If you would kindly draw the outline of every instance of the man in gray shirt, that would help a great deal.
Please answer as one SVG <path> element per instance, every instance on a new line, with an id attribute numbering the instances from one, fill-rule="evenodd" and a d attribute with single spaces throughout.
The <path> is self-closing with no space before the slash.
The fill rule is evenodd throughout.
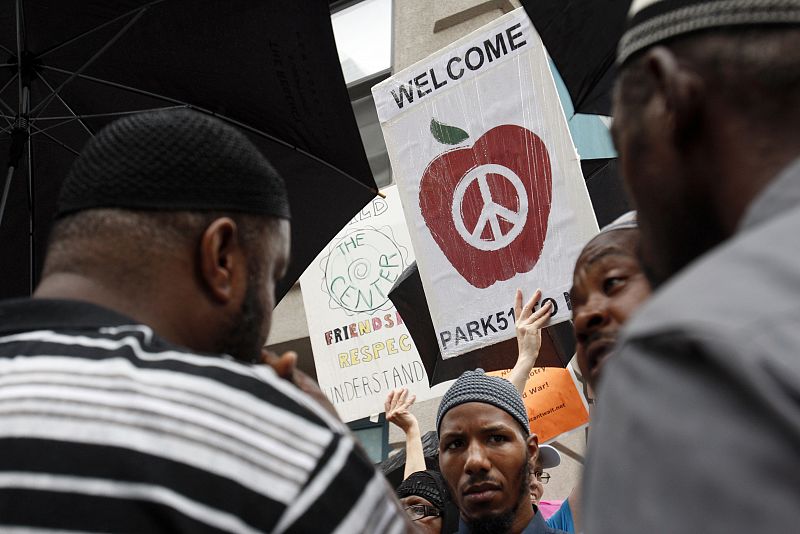
<path id="1" fill-rule="evenodd" d="M 800 241 L 800 0 L 638 0 L 633 3 L 629 27 L 620 44 L 614 131 L 624 176 L 637 205 L 642 238 L 640 256 L 657 293 L 627 325 L 617 356 L 604 371 L 585 479 L 586 533 L 681 533 L 796 532 L 800 523 Z"/>

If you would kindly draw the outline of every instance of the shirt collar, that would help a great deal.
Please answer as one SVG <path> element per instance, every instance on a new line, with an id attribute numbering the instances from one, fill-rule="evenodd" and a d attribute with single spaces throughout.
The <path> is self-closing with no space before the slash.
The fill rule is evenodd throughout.
<path id="1" fill-rule="evenodd" d="M 541 513 L 535 507 L 535 513 L 532 519 L 521 533 L 522 534 L 543 534 L 548 532 L 548 527 Z M 459 517 L 459 527 L 458 534 L 470 534 L 470 530 L 468 526 L 465 522 L 462 517 Z"/>
<path id="2" fill-rule="evenodd" d="M 740 223 L 739 230 L 751 228 L 781 214 L 787 210 L 800 205 L 800 158 L 798 158 L 777 175 L 775 179 L 752 201 Z"/>
<path id="3" fill-rule="evenodd" d="M 137 321 L 116 312 L 88 302 L 71 300 L 40 299 L 31 298 L 7 300 L 0 302 L 0 335 L 33 330 L 62 329 L 86 329 L 107 326 L 116 326 L 137 324 Z"/>

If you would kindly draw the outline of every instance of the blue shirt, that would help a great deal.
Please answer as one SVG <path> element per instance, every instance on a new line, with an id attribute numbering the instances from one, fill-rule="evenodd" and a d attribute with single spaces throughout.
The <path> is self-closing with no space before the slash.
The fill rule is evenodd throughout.
<path id="1" fill-rule="evenodd" d="M 571 511 L 568 500 L 565 499 L 560 507 L 551 517 L 546 520 L 547 525 L 553 528 L 559 529 L 571 534 L 575 534 L 575 528 Z"/>
<path id="2" fill-rule="evenodd" d="M 562 531 L 551 528 L 545 521 L 541 513 L 537 510 L 534 516 L 525 528 L 520 534 L 566 534 Z M 470 534 L 471 531 L 469 527 L 460 516 L 459 521 L 459 527 L 458 534 Z"/>

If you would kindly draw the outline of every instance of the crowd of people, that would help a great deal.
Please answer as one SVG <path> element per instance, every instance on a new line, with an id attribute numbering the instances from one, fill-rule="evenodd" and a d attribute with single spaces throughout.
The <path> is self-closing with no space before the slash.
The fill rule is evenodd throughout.
<path id="1" fill-rule="evenodd" d="M 626 185 L 637 210 L 605 228 L 584 247 L 575 265 L 571 296 L 579 368 L 598 398 L 584 477 L 556 514 L 546 520 L 538 506 L 547 453 L 531 430 L 520 390 L 536 359 L 549 307 L 533 310 L 540 293 L 515 299 L 519 360 L 508 380 L 471 369 L 458 378 L 442 398 L 437 412 L 438 466 L 427 469 L 408 392 L 394 391 L 386 401 L 387 416 L 407 433 L 406 479 L 395 492 L 376 470 L 311 379 L 296 368 L 296 355 L 265 353 L 276 281 L 284 275 L 290 253 L 290 207 L 283 179 L 243 133 L 212 117 L 185 109 L 125 116 L 89 141 L 65 179 L 41 277 L 32 298 L 0 302 L 0 529 L 4 532 L 128 532 L 553 533 L 685 533 L 796 532 L 800 524 L 800 127 L 800 0 L 635 0 L 619 50 L 613 132 Z"/>

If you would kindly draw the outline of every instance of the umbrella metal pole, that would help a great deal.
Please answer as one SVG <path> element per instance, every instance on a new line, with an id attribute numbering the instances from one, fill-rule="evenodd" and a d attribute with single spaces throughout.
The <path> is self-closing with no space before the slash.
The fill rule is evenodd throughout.
<path id="1" fill-rule="evenodd" d="M 30 141 L 27 144 L 28 183 L 29 219 L 29 248 L 30 246 L 29 265 L 30 274 L 29 281 L 29 292 L 32 296 L 36 281 L 36 263 L 37 259 L 35 245 L 35 233 L 36 223 L 35 216 L 36 212 L 35 207 L 35 191 L 33 161 L 33 147 Z M 28 139 L 30 135 L 30 131 L 28 131 Z"/>
<path id="2" fill-rule="evenodd" d="M 23 75 L 22 98 L 20 104 L 20 113 L 17 126 L 19 130 L 18 134 L 23 145 L 18 147 L 18 151 L 16 157 L 17 165 L 22 155 L 25 145 L 27 145 L 28 169 L 28 186 L 27 196 L 29 215 L 29 294 L 33 294 L 33 288 L 35 284 L 35 246 L 33 233 L 34 225 L 33 184 L 31 153 L 30 131 L 31 127 L 29 118 L 30 116 L 30 77 L 27 68 Z"/>
<path id="3" fill-rule="evenodd" d="M 30 91 L 27 83 L 22 87 L 20 107 L 18 115 L 11 133 L 11 144 L 9 150 L 9 155 L 6 179 L 3 191 L 2 199 L 0 199 L 0 225 L 1 227 L 10 192 L 10 188 L 14 173 L 18 165 L 22 155 L 29 140 L 30 132 L 30 123 L 28 119 L 28 114 L 30 110 Z M 32 273 L 34 257 L 33 256 L 33 239 L 32 230 L 29 236 L 29 241 L 31 248 L 29 258 Z M 31 209 L 31 197 L 32 193 L 31 188 L 32 184 L 29 182 L 28 200 L 29 204 L 29 209 Z M 32 288 L 33 281 L 31 281 L 28 288 Z M 33 222 L 29 220 L 31 230 Z"/>

